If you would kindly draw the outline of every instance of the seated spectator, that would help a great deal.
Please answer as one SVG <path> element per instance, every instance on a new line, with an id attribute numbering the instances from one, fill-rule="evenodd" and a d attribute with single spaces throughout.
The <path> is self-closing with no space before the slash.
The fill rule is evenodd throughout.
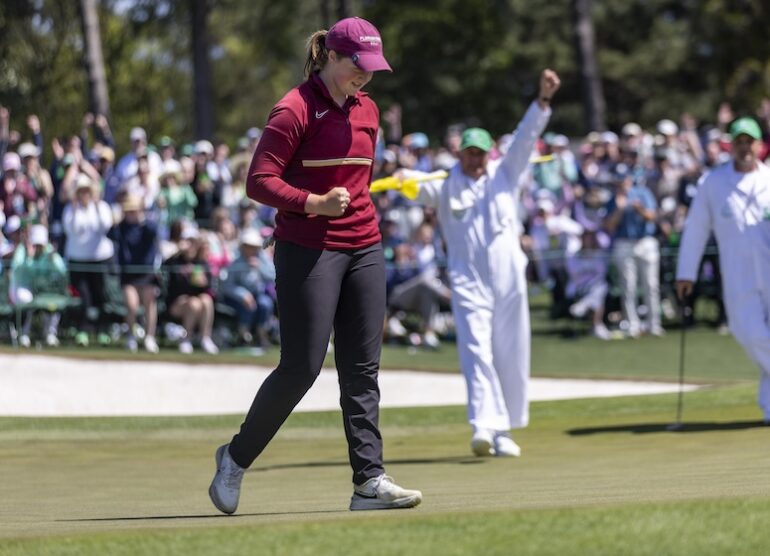
<path id="1" fill-rule="evenodd" d="M 76 335 L 75 340 L 78 345 L 87 346 L 92 335 L 96 334 L 99 344 L 106 344 L 110 343 L 110 337 L 106 334 L 103 307 L 105 300 L 104 276 L 110 266 L 114 253 L 114 245 L 107 235 L 113 224 L 113 216 L 109 205 L 98 198 L 93 180 L 85 174 L 81 174 L 76 178 L 74 196 L 69 204 L 65 207 L 62 217 L 62 225 L 66 235 L 65 256 L 69 264 L 71 280 L 81 300 L 81 323 L 83 327 Z"/>
<path id="2" fill-rule="evenodd" d="M 21 218 L 17 215 L 13 215 L 6 220 L 3 229 L 3 237 L 0 243 L 0 260 L 4 264 L 0 265 L 4 270 L 8 265 L 18 245 L 22 243 L 22 236 L 23 232 Z M 5 219 L 4 215 L 0 210 L 0 218 Z"/>
<path id="3" fill-rule="evenodd" d="M 608 289 L 607 281 L 608 253 L 598 245 L 597 232 L 585 230 L 582 236 L 582 245 L 580 251 L 566 257 L 566 267 L 568 274 L 568 281 L 566 289 L 566 296 L 573 302 L 569 310 L 574 317 L 582 319 L 590 310 L 592 314 L 592 332 L 595 337 L 602 340 L 609 340 L 611 335 L 604 324 L 604 304 Z"/>
<path id="4" fill-rule="evenodd" d="M 235 309 L 238 315 L 238 332 L 240 340 L 245 344 L 251 344 L 256 334 L 257 344 L 262 347 L 268 345 L 273 321 L 275 303 L 272 294 L 275 287 L 275 267 L 271 258 L 262 248 L 263 238 L 255 229 L 246 229 L 240 238 L 240 254 L 227 270 L 227 278 L 220 289 L 224 302 Z"/>
<path id="5" fill-rule="evenodd" d="M 421 340 L 426 346 L 434 349 L 440 347 L 439 339 L 433 328 L 434 318 L 439 311 L 441 303 L 450 303 L 451 291 L 437 276 L 433 268 L 421 269 L 413 247 L 407 243 L 401 243 L 394 248 L 394 261 L 387 271 L 388 307 L 390 315 L 388 322 L 388 333 L 396 338 L 406 335 L 407 331 L 398 317 L 400 311 L 417 313 L 420 318 Z"/>
<path id="6" fill-rule="evenodd" d="M 156 339 L 157 313 L 157 299 L 159 287 L 159 280 L 156 268 L 159 256 L 157 227 L 144 218 L 144 209 L 141 199 L 133 195 L 129 195 L 124 198 L 122 205 L 123 220 L 113 230 L 118 262 L 120 269 L 120 279 L 127 312 L 126 319 L 128 330 L 126 346 L 129 351 L 136 352 L 138 348 L 136 336 L 136 318 L 140 301 L 144 310 L 145 327 L 144 346 L 149 353 L 157 353 L 159 349 Z"/>
<path id="7" fill-rule="evenodd" d="M 185 355 L 194 352 L 191 340 L 196 330 L 200 337 L 200 346 L 206 353 L 215 354 L 220 351 L 211 337 L 214 318 L 214 303 L 211 290 L 212 286 L 212 276 L 206 260 L 206 244 L 196 227 L 189 226 L 182 230 L 178 252 L 165 261 L 164 266 L 168 273 L 167 290 L 167 303 L 169 314 L 174 318 L 181 321 L 187 336 L 179 343 L 179 351 Z"/>
<path id="8" fill-rule="evenodd" d="M 49 294 L 65 295 L 67 282 L 67 269 L 62 258 L 48 242 L 48 229 L 42 225 L 35 225 L 30 228 L 28 245 L 20 244 L 14 254 L 11 264 L 11 277 L 10 296 L 12 303 L 22 306 L 31 302 L 40 295 Z M 43 325 L 46 346 L 54 347 L 59 345 L 58 328 L 61 317 L 61 311 L 44 311 L 43 316 Z M 30 333 L 35 310 L 27 310 L 18 343 L 23 347 L 31 347 Z"/>

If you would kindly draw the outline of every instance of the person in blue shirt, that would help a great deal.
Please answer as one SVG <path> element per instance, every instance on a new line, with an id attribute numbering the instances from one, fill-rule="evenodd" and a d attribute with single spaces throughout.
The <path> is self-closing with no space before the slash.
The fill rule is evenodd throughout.
<path id="1" fill-rule="evenodd" d="M 616 169 L 615 192 L 607 206 L 607 215 L 604 220 L 604 227 L 613 239 L 612 258 L 620 279 L 622 292 L 621 302 L 625 318 L 628 324 L 627 332 L 629 337 L 636 338 L 644 331 L 656 336 L 661 336 L 665 333 L 661 325 L 660 291 L 659 284 L 660 255 L 658 242 L 655 236 L 656 229 L 657 205 L 653 194 L 647 187 L 634 181 L 634 174 L 620 167 Z M 642 298 L 647 310 L 645 327 L 643 327 L 639 316 L 637 288 L 638 282 L 642 289 Z"/>

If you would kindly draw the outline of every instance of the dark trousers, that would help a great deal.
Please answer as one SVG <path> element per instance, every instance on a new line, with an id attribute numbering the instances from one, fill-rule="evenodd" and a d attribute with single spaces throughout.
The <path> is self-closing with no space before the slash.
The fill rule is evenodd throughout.
<path id="1" fill-rule="evenodd" d="M 380 393 L 377 380 L 385 310 L 385 277 L 383 252 L 380 244 L 357 250 L 336 251 L 308 249 L 285 241 L 278 241 L 275 254 L 277 297 L 281 339 L 281 358 L 278 366 L 268 377 L 260 388 L 238 433 L 232 439 L 229 450 L 234 461 L 243 468 L 249 467 L 270 441 L 288 416 L 312 385 L 319 374 L 326 354 L 330 333 L 334 330 L 334 351 L 341 393 L 340 402 L 354 484 L 360 484 L 383 473 L 382 440 L 378 425 Z"/>
<path id="2" fill-rule="evenodd" d="M 91 333 L 95 331 L 101 332 L 104 327 L 104 304 L 106 300 L 104 276 L 109 270 L 109 260 L 103 261 L 70 261 L 78 269 L 70 271 L 70 280 L 81 300 L 81 324 L 85 330 Z"/>

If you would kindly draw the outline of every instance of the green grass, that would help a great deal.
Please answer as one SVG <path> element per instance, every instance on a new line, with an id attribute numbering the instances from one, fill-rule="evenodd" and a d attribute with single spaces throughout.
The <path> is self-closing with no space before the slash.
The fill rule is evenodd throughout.
<path id="1" fill-rule="evenodd" d="M 665 432 L 675 410 L 675 395 L 533 403 L 531 426 L 515 435 L 525 451 L 521 459 L 475 459 L 468 455 L 469 432 L 463 407 L 388 409 L 381 414 L 388 470 L 401 483 L 423 489 L 425 502 L 414 510 L 352 514 L 346 510 L 350 489 L 350 474 L 339 413 L 294 414 L 246 476 L 239 514 L 230 518 L 216 514 L 205 493 L 213 471 L 213 449 L 235 432 L 240 417 L 53 419 L 0 418 L 0 554 L 441 554 L 762 554 L 770 544 L 770 491 L 765 480 L 770 429 L 758 426 L 754 384 L 735 384 L 686 394 L 684 433 Z"/>

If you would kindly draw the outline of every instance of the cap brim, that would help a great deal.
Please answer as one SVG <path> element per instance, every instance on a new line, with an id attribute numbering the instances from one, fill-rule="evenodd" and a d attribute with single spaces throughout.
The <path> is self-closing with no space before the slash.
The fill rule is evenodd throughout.
<path id="1" fill-rule="evenodd" d="M 460 151 L 465 150 L 469 148 L 477 148 L 482 151 L 487 153 L 491 151 L 492 147 L 475 142 L 472 141 L 461 145 Z"/>
<path id="2" fill-rule="evenodd" d="M 359 53 L 354 58 L 354 64 L 365 72 L 385 71 L 392 72 L 392 69 L 385 58 L 381 54 L 371 53 Z"/>

